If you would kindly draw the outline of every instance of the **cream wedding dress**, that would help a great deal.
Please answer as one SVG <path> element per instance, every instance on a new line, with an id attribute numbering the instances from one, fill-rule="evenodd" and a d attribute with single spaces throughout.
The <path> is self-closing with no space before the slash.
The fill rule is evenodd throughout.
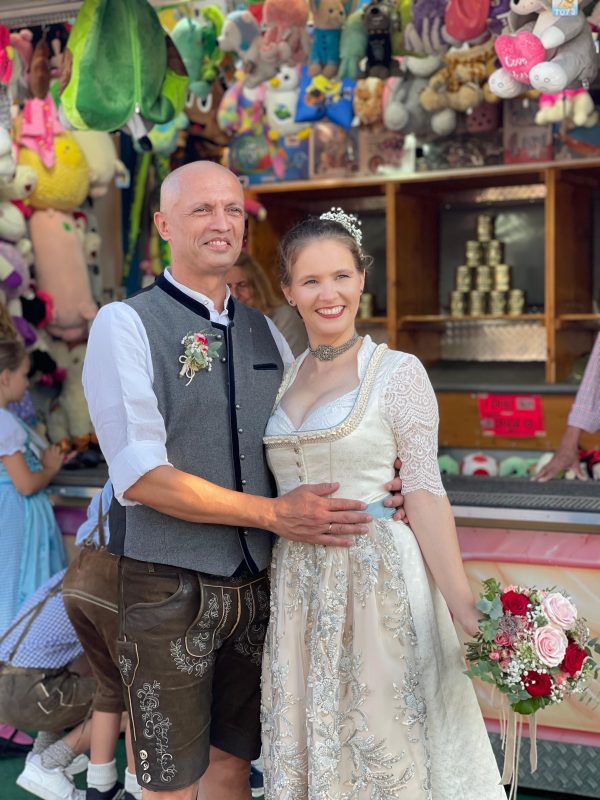
<path id="1" fill-rule="evenodd" d="M 502 800 L 506 797 L 471 682 L 465 675 L 458 641 L 447 607 L 425 565 L 416 540 L 408 526 L 391 520 L 381 501 L 387 495 L 382 486 L 392 478 L 395 455 L 401 456 L 404 493 L 423 489 L 437 496 L 444 493 L 437 465 L 437 403 L 424 368 L 415 357 L 376 345 L 366 336 L 358 355 L 359 385 L 356 390 L 310 413 L 297 431 L 281 407 L 281 398 L 294 380 L 304 355 L 297 360 L 283 382 L 265 437 L 268 460 L 281 494 L 303 483 L 340 482 L 338 496 L 366 501 L 375 518 L 368 536 L 360 536 L 350 549 L 308 545 L 280 539 L 273 550 L 271 618 L 264 652 L 262 710 L 265 800 Z"/>

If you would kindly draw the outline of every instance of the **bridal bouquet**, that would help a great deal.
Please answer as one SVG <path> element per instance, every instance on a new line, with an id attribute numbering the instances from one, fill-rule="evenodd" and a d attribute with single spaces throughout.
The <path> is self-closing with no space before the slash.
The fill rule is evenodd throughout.
<path id="1" fill-rule="evenodd" d="M 584 619 L 580 619 L 575 605 L 567 595 L 557 590 L 518 586 L 502 587 L 496 579 L 483 581 L 484 588 L 476 607 L 484 614 L 479 624 L 479 632 L 467 646 L 468 677 L 477 677 L 493 685 L 506 696 L 511 709 L 520 714 L 529 715 L 551 704 L 559 703 L 571 694 L 583 694 L 586 679 L 599 673 L 600 667 L 593 658 L 593 651 L 600 652 L 597 640 L 589 638 L 589 630 Z"/>

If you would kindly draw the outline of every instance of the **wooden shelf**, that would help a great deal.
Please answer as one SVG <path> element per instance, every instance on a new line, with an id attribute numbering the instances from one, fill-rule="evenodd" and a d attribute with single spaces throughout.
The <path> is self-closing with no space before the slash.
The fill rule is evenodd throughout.
<path id="1" fill-rule="evenodd" d="M 558 315 L 555 322 L 555 326 L 557 330 L 569 327 L 588 327 L 593 328 L 600 327 L 600 314 L 588 313 L 581 313 L 577 314 L 562 314 Z"/>
<path id="2" fill-rule="evenodd" d="M 544 321 L 544 314 L 536 313 L 517 315 L 492 315 L 470 316 L 432 315 L 409 315 L 400 317 L 398 323 L 399 328 L 417 325 L 423 325 L 453 322 L 465 322 L 472 323 L 484 321 L 503 321 L 508 322 L 529 321 Z"/>
<path id="3" fill-rule="evenodd" d="M 363 187 L 374 189 L 379 188 L 382 193 L 387 185 L 403 185 L 452 182 L 462 182 L 475 184 L 483 183 L 487 185 L 515 183 L 521 180 L 525 183 L 543 182 L 545 170 L 561 171 L 600 169 L 600 159 L 592 158 L 560 162 L 545 162 L 526 164 L 502 165 L 465 169 L 430 171 L 392 176 L 382 176 L 335 178 L 316 178 L 299 181 L 285 181 L 251 185 L 247 190 L 254 195 L 332 190 L 336 190 L 340 194 L 352 194 L 351 190 Z"/>

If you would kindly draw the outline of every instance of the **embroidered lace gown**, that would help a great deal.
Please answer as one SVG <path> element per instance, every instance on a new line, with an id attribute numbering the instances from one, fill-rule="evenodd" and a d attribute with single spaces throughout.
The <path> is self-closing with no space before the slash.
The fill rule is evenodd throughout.
<path id="1" fill-rule="evenodd" d="M 282 494 L 303 483 L 340 482 L 339 496 L 366 501 L 376 519 L 350 549 L 309 545 L 280 539 L 273 550 L 271 615 L 263 662 L 262 718 L 266 800 L 504 800 L 506 796 L 472 686 L 465 674 L 460 647 L 447 607 L 425 565 L 415 537 L 407 525 L 393 521 L 381 503 L 386 494 L 382 486 L 392 478 L 395 455 L 401 456 L 404 493 L 422 489 L 438 496 L 444 493 L 437 464 L 437 403 L 424 368 L 414 356 L 375 346 L 367 336 L 358 354 L 359 388 L 311 412 L 297 431 L 281 406 L 281 398 L 294 379 L 304 356 L 298 359 L 283 382 L 265 437 L 268 460 Z"/>

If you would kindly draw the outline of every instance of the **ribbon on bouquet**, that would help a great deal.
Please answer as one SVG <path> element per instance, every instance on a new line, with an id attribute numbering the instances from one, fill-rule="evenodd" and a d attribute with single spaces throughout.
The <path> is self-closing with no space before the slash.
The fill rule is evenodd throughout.
<path id="1" fill-rule="evenodd" d="M 502 701 L 500 708 L 500 726 L 501 742 L 504 755 L 504 763 L 501 781 L 503 785 L 512 784 L 508 800 L 516 800 L 518 787 L 518 774 L 524 716 L 517 713 L 508 705 L 507 701 Z M 530 743 L 530 767 L 533 774 L 537 769 L 537 714 L 528 715 Z"/>

